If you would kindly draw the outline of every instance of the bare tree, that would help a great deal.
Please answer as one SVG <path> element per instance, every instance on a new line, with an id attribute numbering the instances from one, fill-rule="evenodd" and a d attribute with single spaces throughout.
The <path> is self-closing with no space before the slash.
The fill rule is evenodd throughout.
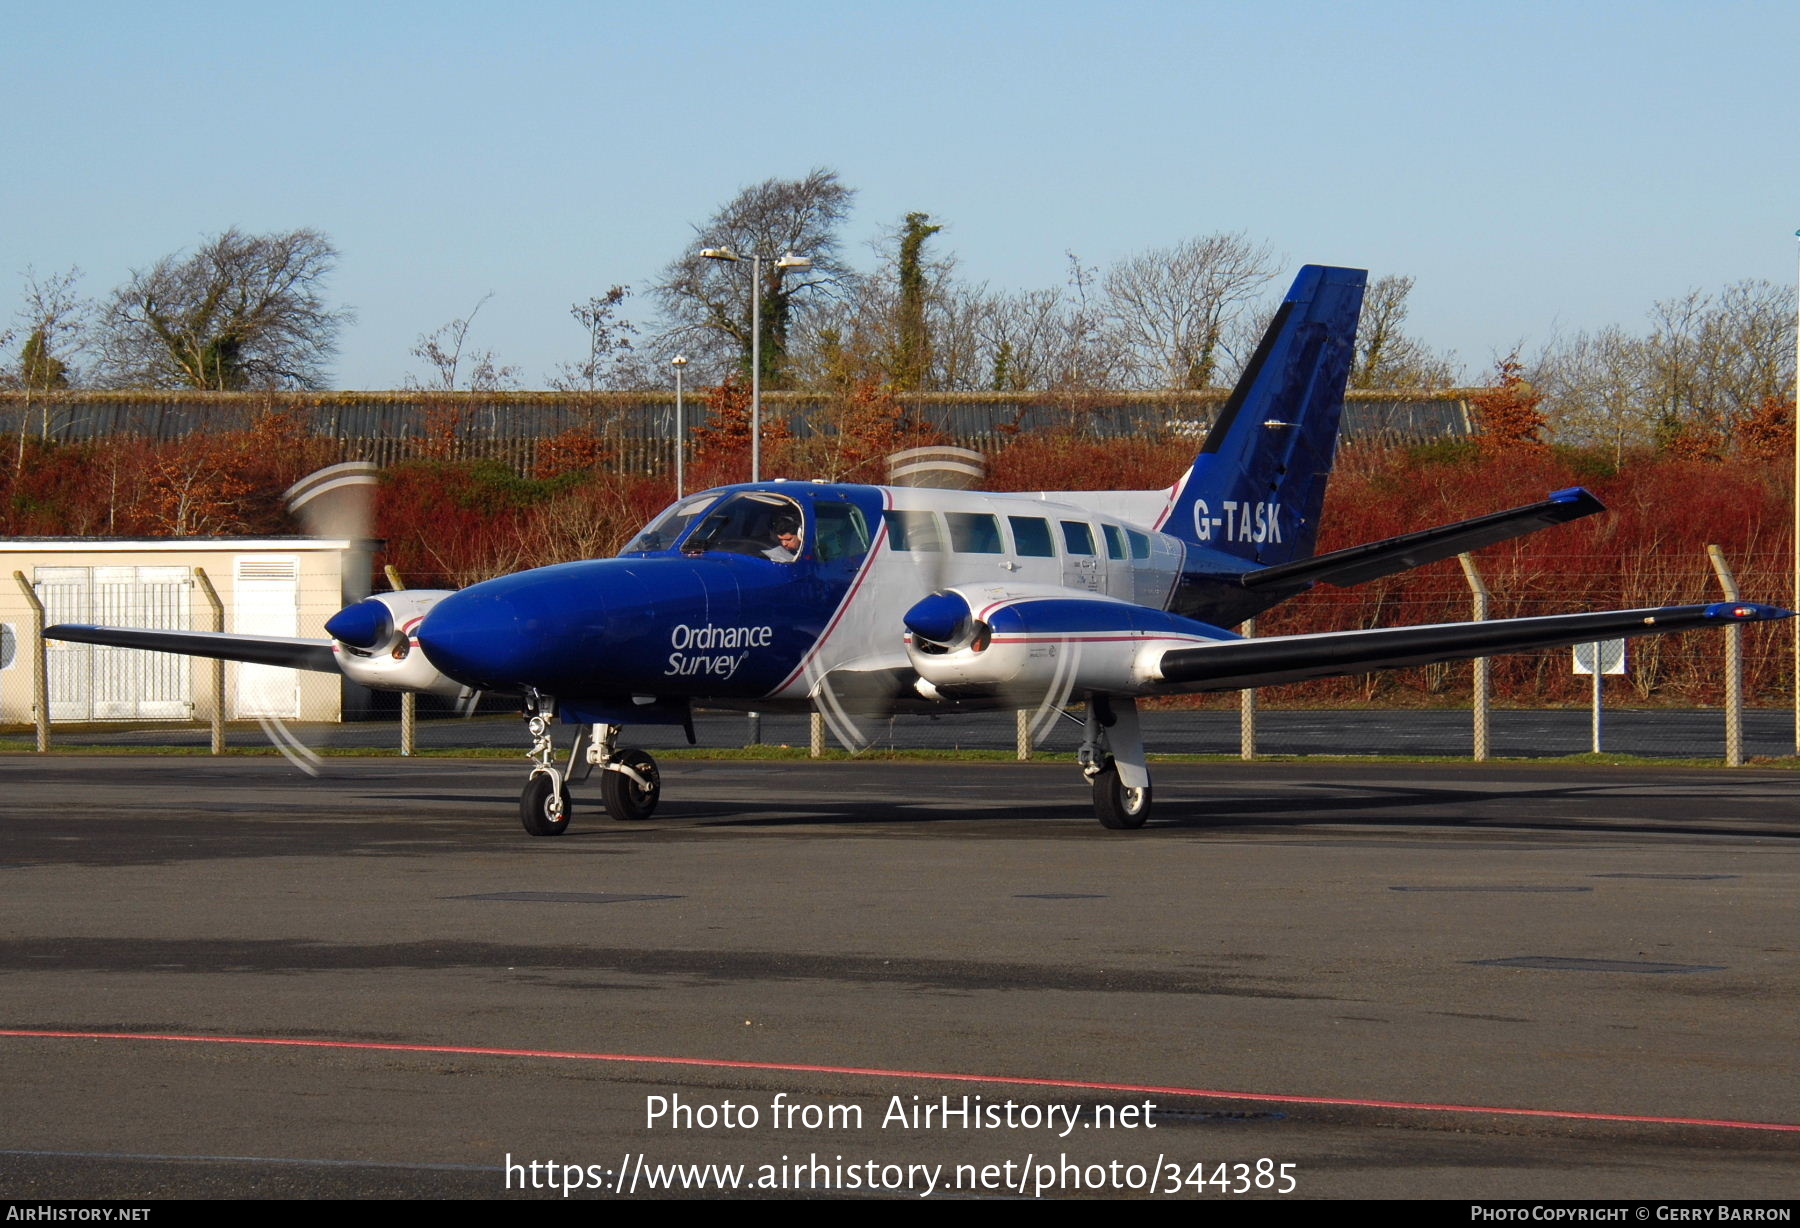
<path id="1" fill-rule="evenodd" d="M 1155 249 L 1123 260 L 1108 270 L 1102 283 L 1110 323 L 1129 362 L 1131 377 L 1139 386 L 1198 389 L 1219 383 L 1226 331 L 1277 271 L 1267 244 L 1257 244 L 1241 233 L 1198 236 L 1169 248 Z"/>
<path id="2" fill-rule="evenodd" d="M 1127 361 L 1096 291 L 1097 273 L 1071 252 L 1066 254 L 1069 272 L 1066 286 L 988 297 L 975 323 L 985 361 L 986 387 L 998 390 L 1047 390 L 1070 391 L 1114 387 L 1118 383 Z"/>
<path id="3" fill-rule="evenodd" d="M 7 381 L 25 390 L 27 399 L 21 408 L 15 456 L 15 473 L 23 470 L 33 394 L 60 390 L 79 382 L 79 374 L 71 364 L 86 345 L 93 304 L 78 293 L 81 271 L 75 266 L 62 273 L 40 277 L 29 265 L 25 271 L 23 301 L 18 314 L 18 330 L 8 329 L 0 338 L 0 348 L 10 344 L 11 338 L 21 332 L 26 335 L 15 370 L 7 373 Z M 48 398 L 38 402 L 40 439 L 50 438 L 54 405 Z"/>
<path id="4" fill-rule="evenodd" d="M 588 348 L 585 360 L 579 363 L 563 362 L 548 378 L 548 385 L 559 392 L 594 391 L 625 386 L 636 373 L 629 360 L 633 355 L 632 335 L 637 331 L 635 326 L 617 315 L 618 307 L 631 294 L 628 286 L 613 286 L 605 294 L 571 306 L 570 314 L 588 335 Z"/>
<path id="5" fill-rule="evenodd" d="M 1449 386 L 1455 379 L 1459 369 L 1454 357 L 1434 355 L 1422 342 L 1404 332 L 1403 326 L 1409 310 L 1408 300 L 1416 280 L 1410 276 L 1386 275 L 1367 286 L 1349 384 L 1354 389 L 1418 389 Z"/>
<path id="6" fill-rule="evenodd" d="M 138 270 L 113 293 L 101 317 L 101 369 L 105 380 L 116 385 L 221 389 L 322 386 L 339 328 L 353 318 L 349 310 L 328 308 L 322 292 L 339 254 L 324 234 L 308 229 L 269 235 L 248 235 L 234 228 L 205 242 L 192 256 L 168 255 L 147 270 Z"/>
<path id="7" fill-rule="evenodd" d="M 61 273 L 41 277 L 29 266 L 24 273 L 23 301 L 17 316 L 18 331 L 8 330 L 6 338 L 22 333 L 25 337 L 14 376 L 19 386 L 31 391 L 49 391 L 69 387 L 79 382 L 79 373 L 71 363 L 86 346 L 93 304 L 78 293 L 81 271 L 75 266 Z"/>
<path id="8" fill-rule="evenodd" d="M 1602 445 L 1611 448 L 1616 466 L 1627 448 L 1651 443 L 1657 418 L 1645 378 L 1647 370 L 1644 342 L 1614 325 L 1591 333 L 1583 332 L 1551 344 L 1529 367 L 1529 381 L 1544 394 L 1544 406 L 1552 430 L 1561 443 Z"/>
<path id="9" fill-rule="evenodd" d="M 1791 399 L 1795 369 L 1795 290 L 1765 281 L 1745 281 L 1728 286 L 1715 297 L 1698 290 L 1657 302 L 1651 311 L 1649 332 L 1639 337 L 1614 326 L 1553 343 L 1533 365 L 1532 379 L 1546 394 L 1545 408 L 1562 439 L 1610 445 L 1618 459 L 1628 447 L 1682 442 L 1703 452 L 1728 450 L 1739 429 L 1769 401 Z"/>
<path id="10" fill-rule="evenodd" d="M 669 323 L 661 341 L 682 347 L 720 376 L 734 368 L 747 372 L 752 349 L 750 292 L 760 295 L 762 375 L 765 386 L 782 386 L 787 368 L 790 334 L 798 329 L 798 318 L 856 280 L 854 272 L 840 259 L 838 229 L 851 207 L 855 191 L 840 182 L 835 172 L 820 168 L 797 180 L 770 179 L 743 190 L 706 222 L 695 227 L 696 244 L 667 267 L 655 292 Z M 752 288 L 744 283 L 751 266 L 700 257 L 700 249 L 723 247 L 747 257 L 753 254 L 775 257 L 790 253 L 812 260 L 811 269 L 781 270 L 773 259 L 762 261 L 762 285 Z"/>
<path id="11" fill-rule="evenodd" d="M 429 334 L 421 334 L 411 353 L 427 365 L 429 373 L 425 381 L 409 374 L 407 381 L 410 387 L 434 391 L 492 391 L 515 386 L 519 367 L 499 364 L 492 350 L 465 350 L 472 325 L 481 308 L 494 295 L 490 292 L 481 298 L 466 317 L 452 320 Z"/>

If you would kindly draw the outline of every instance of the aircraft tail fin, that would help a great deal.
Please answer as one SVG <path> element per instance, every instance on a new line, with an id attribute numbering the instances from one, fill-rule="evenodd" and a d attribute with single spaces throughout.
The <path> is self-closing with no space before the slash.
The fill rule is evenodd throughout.
<path id="1" fill-rule="evenodd" d="M 1332 466 L 1366 278 L 1363 270 L 1308 265 L 1302 268 L 1188 471 L 1176 485 L 1160 530 L 1255 567 L 1289 562 L 1312 555 L 1326 484 Z"/>

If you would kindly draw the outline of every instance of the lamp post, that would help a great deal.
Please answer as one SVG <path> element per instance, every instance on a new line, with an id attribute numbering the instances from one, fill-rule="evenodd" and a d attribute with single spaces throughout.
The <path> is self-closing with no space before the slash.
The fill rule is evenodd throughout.
<path id="1" fill-rule="evenodd" d="M 685 464 L 686 430 L 683 394 L 683 379 L 684 369 L 689 360 L 684 355 L 677 355 L 671 361 L 675 375 L 676 402 L 675 413 L 676 475 L 678 500 L 685 496 Z"/>
<path id="2" fill-rule="evenodd" d="M 728 247 L 702 249 L 698 255 L 704 258 L 738 262 L 748 260 L 752 265 L 752 368 L 751 481 L 760 481 L 761 402 L 760 397 L 760 304 L 762 295 L 761 264 L 770 258 L 759 253 L 740 255 Z M 771 261 L 778 270 L 812 268 L 812 260 L 789 252 Z"/>

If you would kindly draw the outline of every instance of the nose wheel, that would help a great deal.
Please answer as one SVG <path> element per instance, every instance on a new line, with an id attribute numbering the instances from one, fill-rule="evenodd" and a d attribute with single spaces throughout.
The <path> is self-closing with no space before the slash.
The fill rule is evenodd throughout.
<path id="1" fill-rule="evenodd" d="M 553 768 L 545 772 L 534 773 L 527 782 L 520 799 L 520 818 L 525 831 L 535 837 L 562 835 L 569 823 L 571 814 L 569 789 L 557 771 Z"/>

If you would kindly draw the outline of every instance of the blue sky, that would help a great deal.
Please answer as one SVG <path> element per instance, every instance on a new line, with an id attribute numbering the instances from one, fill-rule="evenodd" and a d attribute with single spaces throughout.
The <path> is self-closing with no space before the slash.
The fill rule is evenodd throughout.
<path id="1" fill-rule="evenodd" d="M 966 279 L 1018 290 L 1060 283 L 1068 250 L 1094 265 L 1200 233 L 1243 230 L 1298 263 L 1339 263 L 1416 276 L 1412 331 L 1481 372 L 1514 343 L 1612 323 L 1639 328 L 1653 300 L 1748 278 L 1793 281 L 1800 214 L 1800 7 L 1791 3 L 1252 3 L 560 4 L 89 4 L 6 7 L 0 62 L 0 321 L 17 310 L 19 271 L 80 265 L 95 296 L 159 257 L 233 225 L 255 233 L 313 226 L 342 250 L 331 297 L 356 309 L 334 372 L 339 387 L 398 387 L 417 338 L 492 294 L 470 340 L 521 367 L 528 387 L 584 347 L 566 307 L 617 282 L 646 288 L 714 208 L 750 182 L 831 166 L 860 193 L 847 237 L 854 256 L 910 209 L 931 212 Z"/>

